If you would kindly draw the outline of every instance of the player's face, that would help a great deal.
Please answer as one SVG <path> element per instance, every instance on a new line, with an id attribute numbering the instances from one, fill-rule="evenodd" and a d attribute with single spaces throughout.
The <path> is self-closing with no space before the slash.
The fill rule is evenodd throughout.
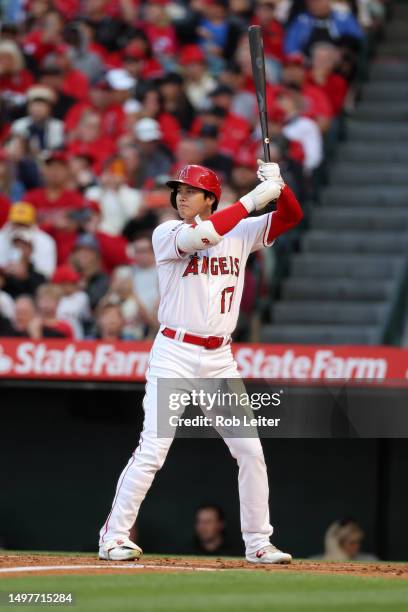
<path id="1" fill-rule="evenodd" d="M 212 198 L 206 197 L 204 191 L 191 186 L 182 184 L 177 187 L 177 194 L 176 199 L 177 209 L 181 218 L 188 222 L 193 221 L 196 215 L 198 215 L 203 219 L 208 218 L 211 214 L 211 210 L 213 202 Z"/>

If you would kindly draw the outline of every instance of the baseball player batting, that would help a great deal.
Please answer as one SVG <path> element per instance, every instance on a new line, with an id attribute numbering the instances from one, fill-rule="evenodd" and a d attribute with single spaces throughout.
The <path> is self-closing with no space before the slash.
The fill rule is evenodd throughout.
<path id="1" fill-rule="evenodd" d="M 122 561 L 141 558 L 142 549 L 129 539 L 129 534 L 156 473 L 163 465 L 173 438 L 160 438 L 157 434 L 157 385 L 160 378 L 240 378 L 231 350 L 231 335 L 236 326 L 244 284 L 245 266 L 250 253 L 272 245 L 277 237 L 297 224 L 302 218 L 301 208 L 291 189 L 283 182 L 278 164 L 258 161 L 258 185 L 236 203 L 216 212 L 221 194 L 221 186 L 217 175 L 210 169 L 197 165 L 189 165 L 183 168 L 176 179 L 168 182 L 171 204 L 178 212 L 181 219 L 164 222 L 156 228 L 152 238 L 159 279 L 160 303 L 158 315 L 160 328 L 153 344 L 146 376 L 146 391 L 143 402 L 144 426 L 139 443 L 119 479 L 111 511 L 100 532 L 99 559 Z M 255 563 L 290 563 L 293 557 L 271 545 L 270 538 L 273 531 L 269 516 L 269 495 L 267 474 L 262 447 L 258 437 L 224 439 L 239 468 L 238 479 L 241 527 L 247 561 Z M 277 200 L 276 211 L 250 218 L 252 212 L 263 210 L 272 200 Z"/>

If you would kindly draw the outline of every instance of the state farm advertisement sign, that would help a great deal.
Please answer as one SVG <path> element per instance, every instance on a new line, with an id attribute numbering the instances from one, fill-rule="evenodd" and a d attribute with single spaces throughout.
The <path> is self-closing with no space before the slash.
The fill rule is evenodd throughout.
<path id="1" fill-rule="evenodd" d="M 242 376 L 248 379 L 270 378 L 297 381 L 375 380 L 390 385 L 408 381 L 408 350 L 390 347 L 324 346 L 291 345 L 235 344 L 232 349 Z M 58 340 L 37 341 L 0 339 L 0 379 L 25 379 L 144 382 L 151 344 L 147 342 L 123 342 L 111 343 L 91 341 L 73 342 Z"/>

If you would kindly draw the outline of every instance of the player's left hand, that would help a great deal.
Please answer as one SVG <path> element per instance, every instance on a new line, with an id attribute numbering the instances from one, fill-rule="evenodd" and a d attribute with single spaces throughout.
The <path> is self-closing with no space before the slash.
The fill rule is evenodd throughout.
<path id="1" fill-rule="evenodd" d="M 283 179 L 281 175 L 279 165 L 273 162 L 265 162 L 259 158 L 257 161 L 259 167 L 257 171 L 257 175 L 260 181 L 264 181 L 268 179 L 272 179 L 280 183 L 283 188 L 284 183 Z"/>

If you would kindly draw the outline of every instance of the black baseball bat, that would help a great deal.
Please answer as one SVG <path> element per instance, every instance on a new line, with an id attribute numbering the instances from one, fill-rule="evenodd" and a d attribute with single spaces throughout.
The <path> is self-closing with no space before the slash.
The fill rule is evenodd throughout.
<path id="1" fill-rule="evenodd" d="M 253 75 L 255 87 L 262 134 L 264 153 L 264 158 L 266 162 L 271 162 L 269 144 L 266 101 L 266 88 L 265 65 L 264 50 L 263 45 L 262 30 L 261 26 L 255 25 L 249 27 L 248 31 L 250 51 Z"/>

